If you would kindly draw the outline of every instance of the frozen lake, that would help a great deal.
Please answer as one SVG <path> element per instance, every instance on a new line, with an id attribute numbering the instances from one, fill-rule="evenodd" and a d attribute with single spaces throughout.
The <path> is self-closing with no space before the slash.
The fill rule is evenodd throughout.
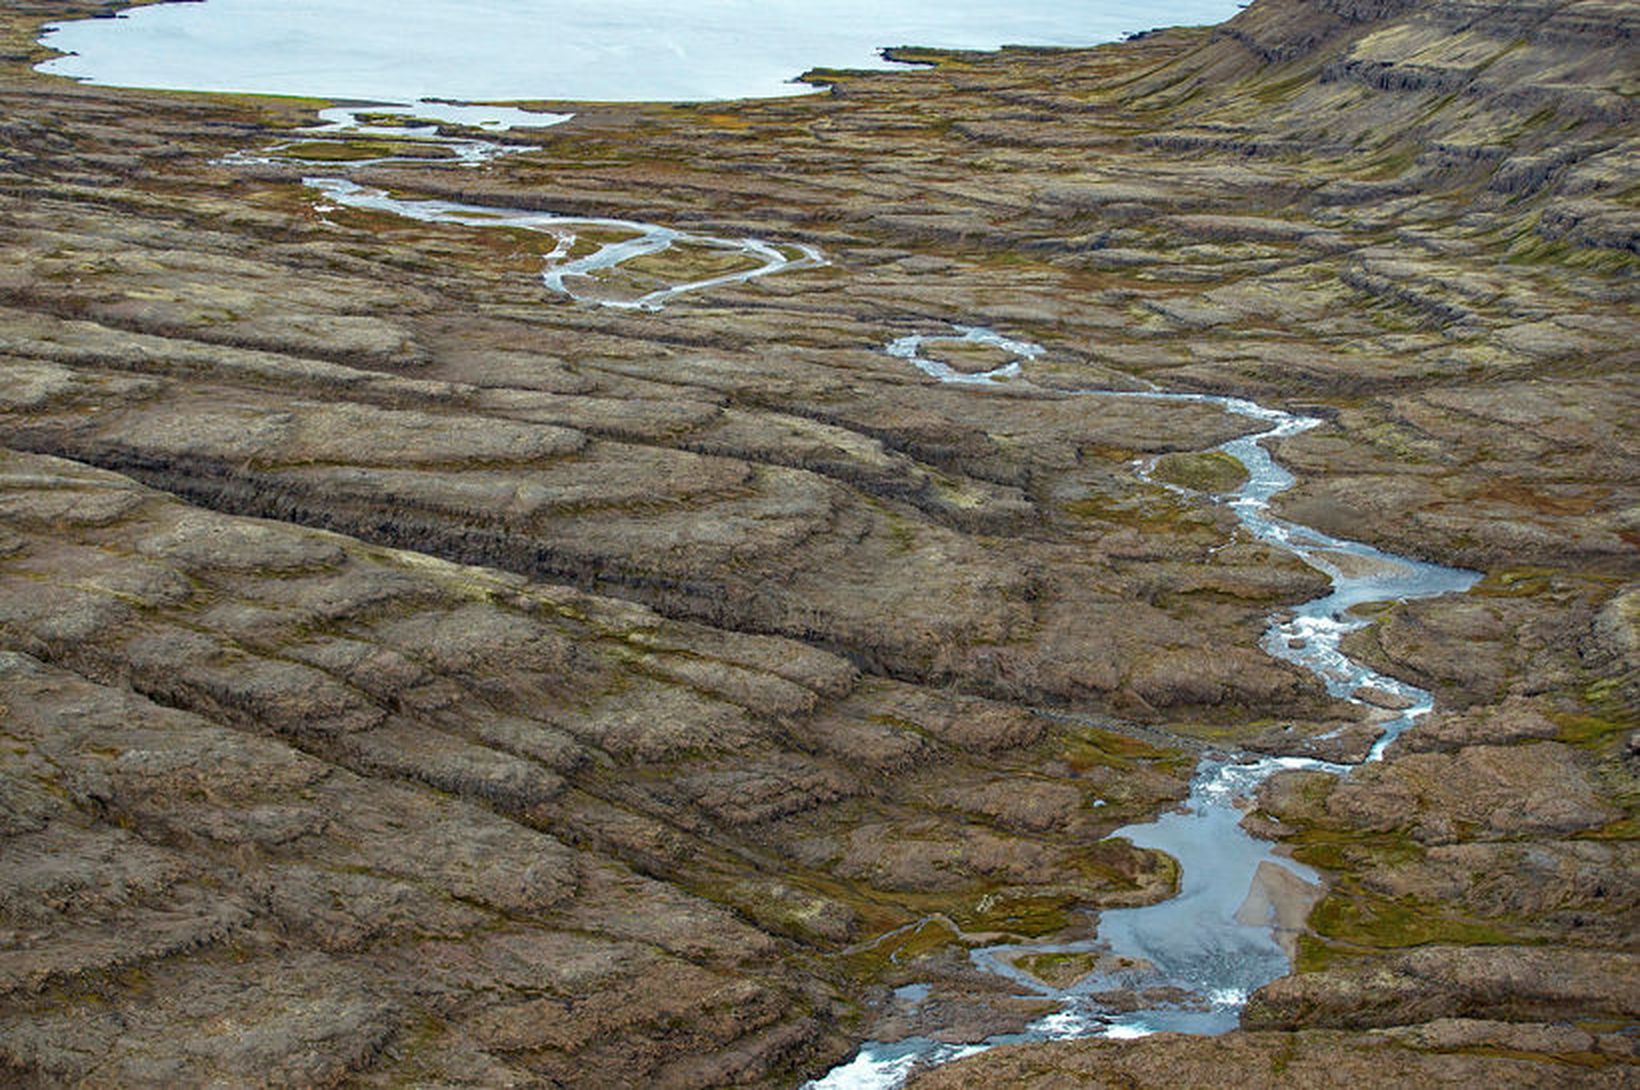
<path id="1" fill-rule="evenodd" d="M 250 0 L 211 0 L 136 8 L 118 17 L 58 24 L 43 40 L 69 55 L 42 64 L 41 70 L 115 86 L 293 95 L 404 103 L 435 96 L 463 100 L 698 101 L 797 94 L 810 89 L 791 80 L 812 67 L 884 67 L 877 50 L 902 44 L 989 50 L 1007 44 L 1090 46 L 1155 26 L 1217 23 L 1236 13 L 1236 0 L 1175 0 L 1165 5 L 1119 0 L 832 0 L 827 4 L 792 0 Z"/>

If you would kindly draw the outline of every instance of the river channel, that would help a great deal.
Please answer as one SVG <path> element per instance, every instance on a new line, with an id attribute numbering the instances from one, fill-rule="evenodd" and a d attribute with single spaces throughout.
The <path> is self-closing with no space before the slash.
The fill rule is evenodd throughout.
<path id="1" fill-rule="evenodd" d="M 1307 769 L 1347 775 L 1352 766 L 1304 758 L 1216 754 L 1201 760 L 1184 806 L 1149 823 L 1126 826 L 1111 833 L 1141 847 L 1164 851 L 1180 863 L 1178 894 L 1154 905 L 1101 912 L 1095 937 L 1081 942 L 1014 944 L 976 948 L 970 955 L 976 967 L 1012 980 L 1021 995 L 1055 1001 L 1059 1009 L 1019 1032 L 956 1045 L 920 1037 L 864 1044 L 854 1059 L 809 1084 L 809 1090 L 893 1090 L 920 1064 L 947 1062 L 997 1045 L 1095 1036 L 1130 1037 L 1165 1031 L 1213 1034 L 1234 1029 L 1251 992 L 1290 971 L 1290 955 L 1281 938 L 1302 922 L 1282 918 L 1283 891 L 1321 878 L 1241 828 L 1242 808 L 1263 782 L 1280 771 Z M 1349 658 L 1342 650 L 1343 636 L 1371 622 L 1351 612 L 1356 605 L 1464 592 L 1480 574 L 1401 557 L 1278 518 L 1269 510 L 1272 498 L 1296 482 L 1265 444 L 1314 428 L 1321 421 L 1235 397 L 1181 392 L 1069 390 L 1070 397 L 1208 403 L 1255 425 L 1249 433 L 1213 448 L 1240 461 L 1249 478 L 1234 492 L 1210 497 L 1232 509 L 1242 532 L 1292 553 L 1331 578 L 1330 593 L 1273 616 L 1261 644 L 1267 652 L 1311 670 L 1336 697 L 1367 705 L 1365 696 L 1402 706 L 1384 718 L 1366 761 L 1381 759 L 1387 745 L 1433 709 L 1432 695 Z M 900 337 L 885 349 L 940 382 L 976 388 L 1007 382 L 1029 382 L 1028 368 L 1044 349 L 979 327 L 957 326 L 944 333 Z M 924 351 L 943 342 L 989 346 L 1013 357 L 992 371 L 959 372 Z M 1022 957 L 1085 954 L 1091 971 L 1067 986 L 1052 986 L 1017 965 Z M 1137 1009 L 1112 1010 L 1094 997 L 1115 992 L 1166 999 Z M 901 998 L 914 1003 L 920 995 L 913 989 Z"/>
<path id="2" fill-rule="evenodd" d="M 1347 776 L 1353 766 L 1300 757 L 1213 753 L 1198 765 L 1186 803 L 1152 822 L 1127 826 L 1110 834 L 1177 859 L 1181 877 L 1176 896 L 1153 905 L 1102 912 L 1094 937 L 1079 941 L 978 946 L 969 951 L 974 967 L 1010 981 L 1018 995 L 1049 1002 L 1057 1008 L 1019 1032 L 956 1045 L 921 1037 L 864 1044 L 853 1059 L 808 1084 L 809 1090 L 894 1090 L 918 1064 L 942 1063 L 1001 1044 L 1099 1036 L 1130 1037 L 1165 1031 L 1213 1034 L 1233 1029 L 1252 991 L 1290 971 L 1290 945 L 1309 900 L 1293 916 L 1293 890 L 1316 887 L 1322 878 L 1242 829 L 1243 808 L 1262 782 L 1282 771 L 1307 768 Z M 1347 657 L 1342 639 L 1368 623 L 1355 606 L 1464 592 L 1479 574 L 1401 557 L 1279 518 L 1269 504 L 1296 479 L 1272 457 L 1269 444 L 1318 426 L 1319 419 L 1228 396 L 1156 390 L 1053 389 L 1058 396 L 1208 404 L 1249 423 L 1246 434 L 1214 447 L 1243 465 L 1248 479 L 1233 491 L 1204 498 L 1234 512 L 1238 532 L 1286 551 L 1330 577 L 1330 593 L 1273 615 L 1261 643 L 1266 652 L 1310 670 L 1335 697 L 1369 706 L 1381 733 L 1364 760 L 1378 760 L 1391 742 L 1432 710 L 1432 695 Z M 341 177 L 308 177 L 322 212 L 342 206 L 392 214 L 423 222 L 539 231 L 556 239 L 541 276 L 549 291 L 591 304 L 654 311 L 680 295 L 822 265 L 826 258 L 813 247 L 702 235 L 639 221 L 559 216 L 538 211 L 399 198 Z M 972 389 L 977 396 L 1004 383 L 1029 385 L 1031 364 L 1046 353 L 1042 347 L 979 326 L 930 324 L 935 331 L 893 339 L 882 350 L 938 382 Z M 524 148 L 468 136 L 443 135 L 435 125 L 355 110 L 330 113 L 303 137 L 321 142 L 381 137 L 447 149 L 449 166 L 475 165 Z M 612 295 L 600 277 L 646 257 L 688 247 L 716 255 L 732 267 L 710 274 Z M 1050 984 L 1021 966 L 1022 960 L 1043 955 L 1080 956 L 1088 971 L 1070 983 Z M 1007 362 L 981 374 L 958 370 L 939 360 L 940 345 L 997 349 Z M 229 161 L 290 161 L 279 145 Z M 490 110 L 482 128 L 503 132 L 521 119 Z M 916 1005 L 928 988 L 913 983 L 899 990 L 899 1002 Z M 412 150 L 370 161 L 429 164 Z M 563 115 L 526 115 L 527 125 L 555 124 Z M 1103 998 L 1117 993 L 1139 999 L 1114 1006 Z"/>

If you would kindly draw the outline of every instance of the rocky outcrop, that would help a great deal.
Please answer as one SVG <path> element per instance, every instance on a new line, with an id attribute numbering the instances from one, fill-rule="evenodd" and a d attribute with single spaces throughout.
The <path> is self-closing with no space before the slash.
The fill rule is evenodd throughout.
<path id="1" fill-rule="evenodd" d="M 1414 1025 L 1449 1018 L 1489 1019 L 1507 1022 L 1540 1022 L 1546 1020 L 1632 1020 L 1640 1010 L 1640 990 L 1634 986 L 1636 957 L 1608 952 L 1552 951 L 1520 947 L 1425 948 L 1396 957 L 1332 971 L 1294 975 L 1265 987 L 1249 1007 L 1243 1021 L 1249 1029 L 1312 1027 L 1353 1028 Z"/>
<path id="2" fill-rule="evenodd" d="M 912 1078 L 912 1090 L 938 1090 L 968 1086 L 1131 1088 L 1163 1090 L 1168 1087 L 1232 1088 L 1250 1085 L 1277 1088 L 1339 1088 L 1379 1085 L 1473 1086 L 1482 1079 L 1486 1085 L 1509 1088 L 1616 1087 L 1628 1085 L 1632 1059 L 1632 1043 L 1620 1034 L 1598 1035 L 1559 1025 L 1503 1025 L 1481 1021 L 1452 1020 L 1382 1034 L 1345 1034 L 1327 1031 L 1236 1033 L 1214 1039 L 1163 1035 L 1141 1042 L 1091 1041 L 1004 1047 Z"/>
<path id="3" fill-rule="evenodd" d="M 831 95 L 701 107 L 591 106 L 482 170 L 365 166 L 355 176 L 402 194 L 643 219 L 818 245 L 831 264 L 683 297 L 658 316 L 573 304 L 541 290 L 545 238 L 316 207 L 297 163 L 236 170 L 217 161 L 312 121 L 303 102 L 150 94 L 71 85 L 29 72 L 38 21 L 103 11 L 103 4 L 11 5 L 0 24 L 0 374 L 0 1080 L 32 1085 L 797 1085 L 874 1033 L 984 1034 L 1042 1013 L 970 965 L 966 943 L 1087 930 L 1085 910 L 1161 897 L 1175 880 L 1170 862 L 1102 838 L 1177 801 L 1201 746 L 1361 756 L 1382 712 L 1342 705 L 1258 646 L 1270 612 L 1322 591 L 1319 574 L 1245 537 L 1208 493 L 1234 482 L 1204 451 L 1247 426 L 1208 406 L 1077 397 L 1087 387 L 1233 392 L 1323 418 L 1276 450 L 1301 479 L 1277 513 L 1326 531 L 1485 571 L 1471 594 L 1376 610 L 1349 653 L 1436 693 L 1439 712 L 1368 771 L 1275 779 L 1248 820 L 1329 878 L 1297 946 L 1299 973 L 1257 997 L 1254 1034 L 1002 1050 L 928 1077 L 976 1085 L 1624 1084 L 1634 912 L 1635 507 L 1632 12 L 1622 4 L 1260 0 L 1220 30 L 1168 30 L 1099 50 L 916 55 L 918 71 L 829 75 Z M 1029 380 L 967 391 L 926 381 L 884 344 L 977 323 L 1044 345 Z M 602 285 L 614 293 L 687 269 L 676 253 Z M 908 1014 L 890 987 L 931 980 L 928 1004 Z"/>
<path id="4" fill-rule="evenodd" d="M 0 572 L 0 687 L 7 740 L 0 909 L 9 928 L 0 956 L 0 1060 L 40 1078 L 125 1084 L 159 1078 L 335 1082 L 359 1068 L 441 1080 L 468 1066 L 559 1077 L 594 1070 L 682 1086 L 769 1077 L 836 1048 L 841 979 L 800 975 L 787 960 L 824 956 L 928 899 L 890 908 L 899 893 L 938 894 L 959 915 L 1000 887 L 1123 904 L 1166 892 L 1172 871 L 1133 849 L 1074 847 L 1184 791 L 1180 767 L 1158 751 L 1112 768 L 1056 756 L 1088 753 L 1089 731 L 1053 725 L 1015 707 L 863 678 L 845 659 L 794 643 L 679 624 L 638 606 L 287 525 L 204 512 L 117 475 L 57 459 L 12 453 L 0 458 L 0 506 L 7 530 Z M 1053 823 L 996 810 L 998 776 L 1025 763 L 1059 807 Z M 210 1034 L 204 1020 L 227 1002 L 248 1028 L 231 1045 Z M 913 820 L 926 851 L 912 863 L 899 836 L 862 836 Z M 86 1027 L 65 995 L 108 1012 Z M 118 1028 L 152 1024 L 172 1049 Z"/>

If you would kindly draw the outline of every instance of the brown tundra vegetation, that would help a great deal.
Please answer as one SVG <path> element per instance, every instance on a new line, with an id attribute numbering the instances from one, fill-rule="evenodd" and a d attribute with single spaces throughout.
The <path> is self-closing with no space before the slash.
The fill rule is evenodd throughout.
<path id="1" fill-rule="evenodd" d="M 1435 694 L 1436 711 L 1378 761 L 1347 776 L 1298 771 L 1267 782 L 1245 824 L 1325 875 L 1286 976 L 1253 995 L 1236 1033 L 1008 1047 L 917 1076 L 913 1086 L 1636 1086 L 1640 995 L 1638 317 L 1637 5 L 1626 0 L 1259 0 L 1223 27 L 1165 30 L 1099 49 L 919 53 L 919 70 L 821 74 L 826 94 L 713 105 L 575 105 L 571 122 L 508 135 L 530 149 L 471 169 L 397 162 L 324 168 L 403 195 L 633 219 L 818 247 L 828 264 L 681 296 L 659 314 L 601 307 L 546 292 L 538 275 L 553 238 L 319 205 L 299 161 L 221 164 L 312 124 L 317 102 L 88 87 L 33 72 L 42 21 L 111 12 L 98 0 L 0 4 L 0 1084 L 29 1086 L 793 1087 L 847 1058 L 862 1040 L 915 1032 L 959 1041 L 1023 1025 L 1046 1009 L 968 962 L 975 942 L 1088 933 L 1092 912 L 1168 897 L 1174 861 L 1106 835 L 1176 804 L 1203 749 L 1363 756 L 1373 714 L 1259 648 L 1269 614 L 1321 594 L 1327 580 L 1195 491 L 1238 471 L 1197 454 L 1252 427 L 1210 405 L 1077 399 L 1069 389 L 1157 387 L 1243 396 L 1324 419 L 1274 450 L 1300 481 L 1275 504 L 1292 521 L 1484 575 L 1469 593 L 1377 607 L 1349 653 Z M 1042 344 L 1031 381 L 978 390 L 934 383 L 882 346 L 960 322 Z M 614 270 L 596 290 L 626 295 L 724 268 L 725 256 L 680 249 Z M 913 1011 L 892 990 L 913 980 L 933 990 Z"/>

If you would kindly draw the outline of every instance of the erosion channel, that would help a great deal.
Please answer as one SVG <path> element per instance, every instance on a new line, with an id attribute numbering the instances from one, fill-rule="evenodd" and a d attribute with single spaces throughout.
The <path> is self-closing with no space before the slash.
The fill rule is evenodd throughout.
<path id="1" fill-rule="evenodd" d="M 1181 864 L 1178 894 L 1157 904 L 1102 912 L 1096 937 L 1078 942 L 979 946 L 970 954 L 976 967 L 1016 982 L 1028 996 L 1053 1000 L 1061 1007 L 1020 1032 L 994 1035 L 973 1043 L 949 1043 L 915 1035 L 892 1043 L 868 1042 L 854 1059 L 808 1085 L 815 1090 L 893 1090 L 914 1067 L 968 1056 L 994 1045 L 1096 1036 L 1130 1037 L 1155 1032 L 1221 1033 L 1233 1029 L 1251 992 L 1290 970 L 1292 939 L 1313 899 L 1292 888 L 1321 881 L 1313 870 L 1277 856 L 1270 844 L 1249 836 L 1239 823 L 1258 786 L 1276 772 L 1304 769 L 1346 774 L 1349 765 L 1296 756 L 1254 756 L 1215 752 L 1203 758 L 1180 810 L 1111 834 L 1171 856 Z M 1149 390 L 1075 389 L 1056 392 L 1090 400 L 1127 398 L 1210 405 L 1254 423 L 1259 429 L 1213 447 L 1244 468 L 1245 482 L 1210 498 L 1229 506 L 1248 535 L 1294 554 L 1332 580 L 1331 592 L 1273 617 L 1262 644 L 1268 652 L 1311 670 L 1333 695 L 1370 708 L 1376 705 L 1356 693 L 1374 693 L 1381 732 L 1365 759 L 1378 760 L 1390 743 L 1434 708 L 1430 693 L 1350 659 L 1340 647 L 1344 636 L 1369 622 L 1351 611 L 1358 606 L 1464 592 L 1480 574 L 1394 555 L 1272 516 L 1268 502 L 1295 482 L 1265 444 L 1313 428 L 1321 421 L 1229 396 Z M 308 177 L 303 183 L 339 204 L 430 222 L 542 231 L 558 239 L 542 273 L 546 288 L 582 302 L 654 311 L 678 295 L 824 263 L 814 247 L 694 235 L 658 225 L 430 200 L 400 199 L 337 177 Z M 1045 349 L 982 327 L 955 325 L 950 333 L 905 335 L 884 349 L 940 382 L 981 390 L 1002 383 L 1028 383 L 1028 367 Z M 747 267 L 696 280 L 659 286 L 634 299 L 601 298 L 584 288 L 600 272 L 673 246 L 694 246 L 744 257 Z M 312 132 L 317 140 L 389 135 L 431 146 L 451 145 L 461 166 L 506 155 L 503 144 L 440 136 L 434 127 L 385 129 L 362 120 L 361 110 Z M 1040 955 L 1086 956 L 1089 969 L 1068 987 L 1055 987 L 1017 964 Z M 995 367 L 958 369 L 924 352 L 942 345 L 996 350 L 1008 358 Z M 1146 997 L 1139 1006 L 1113 1011 L 1099 997 L 1117 993 Z M 618 236 L 586 247 L 581 236 L 600 231 Z M 921 986 L 906 985 L 899 995 L 916 1003 Z M 370 162 L 425 162 L 425 157 L 383 157 Z M 286 145 L 250 158 L 257 162 L 289 151 Z"/>

